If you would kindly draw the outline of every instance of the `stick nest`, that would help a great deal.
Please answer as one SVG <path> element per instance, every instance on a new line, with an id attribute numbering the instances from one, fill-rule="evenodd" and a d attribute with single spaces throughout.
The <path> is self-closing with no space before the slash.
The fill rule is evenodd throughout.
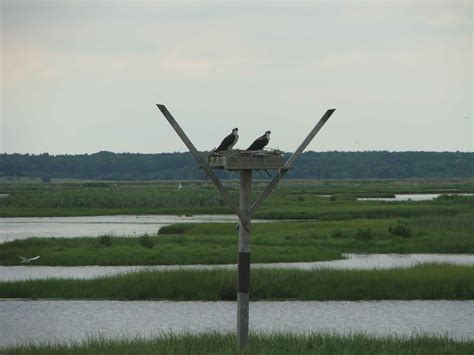
<path id="1" fill-rule="evenodd" d="M 225 151 L 217 152 L 210 152 L 209 157 L 215 156 L 218 157 L 227 157 L 246 156 L 253 157 L 266 156 L 270 156 L 277 155 L 281 156 L 284 152 L 277 149 L 276 149 L 266 148 L 268 149 L 262 150 L 253 151 L 234 149 Z"/>

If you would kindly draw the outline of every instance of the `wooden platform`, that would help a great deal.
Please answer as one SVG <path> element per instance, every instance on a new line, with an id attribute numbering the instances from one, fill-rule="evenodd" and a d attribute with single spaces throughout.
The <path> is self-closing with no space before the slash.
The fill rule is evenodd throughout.
<path id="1" fill-rule="evenodd" d="M 285 163 L 282 154 L 284 152 L 276 151 L 270 151 L 262 150 L 256 151 L 234 150 L 227 151 L 216 153 L 211 153 L 208 158 L 208 162 L 211 168 L 231 170 L 247 170 L 282 169 Z"/>

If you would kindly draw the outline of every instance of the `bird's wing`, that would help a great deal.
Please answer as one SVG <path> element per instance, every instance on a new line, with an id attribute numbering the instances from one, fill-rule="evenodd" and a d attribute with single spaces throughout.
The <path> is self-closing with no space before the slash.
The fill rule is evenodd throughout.
<path id="1" fill-rule="evenodd" d="M 36 260 L 40 258 L 40 256 L 38 256 L 28 259 L 30 261 Z"/>
<path id="2" fill-rule="evenodd" d="M 26 257 L 20 256 L 18 254 L 19 258 L 23 261 L 26 261 L 28 259 Z"/>
<path id="3" fill-rule="evenodd" d="M 229 135 L 225 137 L 217 149 L 219 150 L 227 148 L 234 140 L 234 136 L 233 134 L 229 134 Z"/>
<path id="4" fill-rule="evenodd" d="M 262 141 L 265 137 L 265 135 L 263 135 L 255 140 L 250 146 L 247 150 L 255 150 L 262 144 L 264 143 Z"/>

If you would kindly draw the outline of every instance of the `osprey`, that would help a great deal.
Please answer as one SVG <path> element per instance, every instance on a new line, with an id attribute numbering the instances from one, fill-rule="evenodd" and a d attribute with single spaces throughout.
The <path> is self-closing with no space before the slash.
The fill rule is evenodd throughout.
<path id="1" fill-rule="evenodd" d="M 250 146 L 250 147 L 246 149 L 252 151 L 258 150 L 261 150 L 269 143 L 271 131 L 266 131 L 265 134 L 255 140 Z"/>
<path id="2" fill-rule="evenodd" d="M 221 143 L 217 148 L 213 149 L 213 152 L 219 152 L 229 150 L 235 145 L 238 140 L 239 137 L 238 132 L 238 128 L 233 128 L 232 133 L 225 137 Z"/>

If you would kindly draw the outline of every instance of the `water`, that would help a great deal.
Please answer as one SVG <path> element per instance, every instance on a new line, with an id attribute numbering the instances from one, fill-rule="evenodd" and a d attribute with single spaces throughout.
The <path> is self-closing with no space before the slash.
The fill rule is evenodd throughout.
<path id="1" fill-rule="evenodd" d="M 460 265 L 474 265 L 474 254 L 343 254 L 346 259 L 320 262 L 273 263 L 252 264 L 252 269 L 260 268 L 309 270 L 324 269 L 340 269 L 367 270 L 376 269 L 407 268 L 420 264 L 433 262 Z M 236 269 L 236 265 L 167 265 L 145 266 L 79 266 L 75 267 L 55 266 L 48 266 L 21 265 L 17 266 L 0 266 L 0 281 L 13 281 L 33 279 L 59 278 L 90 279 L 121 274 L 143 270 L 158 270 L 165 271 L 182 269 L 201 270 L 224 269 Z"/>
<path id="2" fill-rule="evenodd" d="M 134 234 L 155 233 L 162 227 L 168 225 L 176 223 L 222 223 L 237 222 L 237 217 L 233 215 L 203 215 L 187 216 L 165 215 L 146 215 L 140 216 L 128 215 L 126 216 L 58 217 L 28 217 L 0 218 L 0 243 L 17 239 L 24 239 L 34 237 L 95 237 L 101 235 L 108 234 L 116 236 L 133 236 Z M 253 220 L 254 223 L 263 222 L 260 220 Z"/>
<path id="3" fill-rule="evenodd" d="M 234 332 L 236 320 L 236 302 L 195 302 L 145 301 L 54 301 L 2 300 L 0 304 L 0 346 L 49 341 L 57 342 L 82 341 L 92 336 L 100 336 L 118 339 L 137 336 L 148 337 L 165 332 L 181 333 L 185 332 L 198 333 L 209 331 Z M 474 301 L 367 301 L 357 302 L 341 301 L 319 302 L 276 302 L 260 301 L 250 303 L 250 331 L 259 332 L 283 332 L 301 334 L 312 332 L 336 332 L 341 334 L 362 333 L 378 336 L 398 335 L 407 337 L 421 333 L 446 336 L 459 339 L 463 338 L 474 339 Z"/>
<path id="4" fill-rule="evenodd" d="M 363 201 L 385 201 L 389 202 L 410 201 L 428 201 L 433 200 L 439 197 L 442 194 L 395 194 L 395 197 L 385 198 L 359 198 L 356 200 Z M 468 193 L 464 194 L 455 194 L 453 195 L 464 196 L 473 196 L 474 194 Z"/>

